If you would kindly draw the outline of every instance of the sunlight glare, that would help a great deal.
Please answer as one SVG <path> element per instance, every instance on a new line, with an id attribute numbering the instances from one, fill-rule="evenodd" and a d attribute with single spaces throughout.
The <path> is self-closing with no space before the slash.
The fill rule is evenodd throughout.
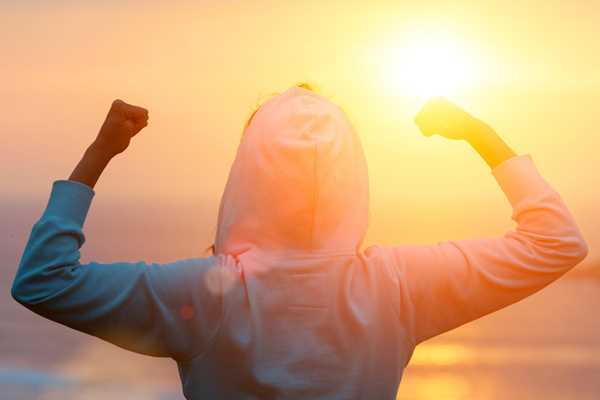
<path id="1" fill-rule="evenodd" d="M 385 86 L 393 90 L 397 90 L 404 95 L 423 99 L 435 96 L 445 96 L 452 97 L 457 95 L 463 90 L 477 83 L 480 77 L 481 67 L 474 57 L 474 53 L 467 43 L 446 32 L 430 31 L 406 35 L 403 40 L 390 45 L 379 47 L 379 54 L 377 60 L 380 67 L 380 75 L 384 82 Z"/>

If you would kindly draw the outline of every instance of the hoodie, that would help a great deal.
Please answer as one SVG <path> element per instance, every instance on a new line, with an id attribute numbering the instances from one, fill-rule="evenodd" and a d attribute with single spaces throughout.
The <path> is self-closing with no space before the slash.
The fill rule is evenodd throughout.
<path id="1" fill-rule="evenodd" d="M 491 172 L 512 207 L 516 228 L 498 237 L 466 240 L 451 240 L 429 245 L 361 246 L 368 224 L 368 173 L 360 141 L 342 110 L 318 94 L 299 87 L 293 87 L 263 104 L 245 129 L 220 204 L 214 256 L 182 260 L 167 264 L 137 263 L 80 263 L 80 249 L 84 242 L 83 225 L 95 191 L 75 181 L 55 181 L 46 210 L 34 226 L 14 280 L 12 294 L 17 301 L 42 316 L 136 352 L 175 359 L 186 399 L 395 399 L 402 374 L 417 344 L 506 306 L 540 290 L 580 262 L 587 254 L 587 245 L 561 197 L 539 174 L 530 155 L 516 156 L 499 164 Z"/>

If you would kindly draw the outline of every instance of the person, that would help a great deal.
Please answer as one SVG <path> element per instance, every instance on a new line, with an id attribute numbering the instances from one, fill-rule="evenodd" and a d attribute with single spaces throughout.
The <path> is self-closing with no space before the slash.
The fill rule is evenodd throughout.
<path id="1" fill-rule="evenodd" d="M 293 86 L 262 104 L 245 127 L 220 203 L 214 255 L 168 263 L 80 263 L 80 249 L 84 242 L 83 227 L 99 176 L 112 158 L 127 149 L 131 140 L 148 124 L 147 110 L 115 100 L 98 135 L 68 179 L 54 182 L 47 208 L 33 228 L 12 287 L 13 298 L 37 314 L 136 352 L 176 360 L 185 397 L 189 399 L 394 399 L 404 370 L 417 344 L 517 301 L 547 286 L 585 258 L 588 246 L 561 196 L 542 178 L 529 154 L 516 155 L 489 126 L 443 98 L 431 99 L 416 116 L 416 123 L 426 137 L 435 134 L 469 143 L 484 159 L 511 206 L 517 228 L 497 237 L 446 241 L 428 245 L 373 246 L 360 250 L 368 221 L 368 173 L 360 141 L 343 111 L 319 94 L 302 86 Z"/>

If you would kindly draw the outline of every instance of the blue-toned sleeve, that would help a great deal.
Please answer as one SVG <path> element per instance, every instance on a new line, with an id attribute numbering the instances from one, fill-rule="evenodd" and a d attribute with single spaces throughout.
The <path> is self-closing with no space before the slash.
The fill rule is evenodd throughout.
<path id="1" fill-rule="evenodd" d="M 216 334 L 222 313 L 222 296 L 219 281 L 222 275 L 218 259 L 214 257 L 189 259 L 167 264 L 129 263 L 80 263 L 80 249 L 85 240 L 82 228 L 94 194 L 91 188 L 78 182 L 62 180 L 54 183 L 48 204 L 40 220 L 34 225 L 13 283 L 12 294 L 17 301 L 42 316 L 80 331 L 93 335 L 127 349 L 144 354 L 184 359 L 204 351 Z"/>

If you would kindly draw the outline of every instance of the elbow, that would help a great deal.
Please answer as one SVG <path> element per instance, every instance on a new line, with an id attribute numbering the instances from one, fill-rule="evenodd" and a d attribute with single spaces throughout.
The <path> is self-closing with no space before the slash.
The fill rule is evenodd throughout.
<path id="1" fill-rule="evenodd" d="M 542 239 L 538 238 L 529 242 L 528 248 L 531 250 L 530 254 L 532 262 L 542 268 L 554 271 L 560 271 L 564 272 L 578 265 L 587 257 L 589 250 L 588 244 L 580 234 L 575 235 L 567 235 L 560 237 L 546 237 Z"/>
<path id="2" fill-rule="evenodd" d="M 581 236 L 579 236 L 572 252 L 573 256 L 573 266 L 577 265 L 583 261 L 587 256 L 589 252 L 589 247 L 585 239 Z"/>
<path id="3" fill-rule="evenodd" d="M 564 268 L 570 269 L 578 265 L 587 257 L 589 250 L 588 244 L 585 240 L 580 234 L 575 237 L 571 237 L 568 239 L 563 239 L 561 242 L 561 248 L 560 253 L 562 256 L 562 263 Z"/>
<path id="4" fill-rule="evenodd" d="M 11 295 L 14 300 L 21 304 L 26 305 L 27 303 L 27 290 L 25 286 L 17 276 L 13 282 L 11 289 Z"/>
<path id="5" fill-rule="evenodd" d="M 32 282 L 36 279 L 32 279 L 31 266 L 28 260 L 22 259 L 19 265 L 11 287 L 11 295 L 14 300 L 22 305 L 27 306 L 31 302 L 33 289 L 32 288 Z"/>
<path id="6" fill-rule="evenodd" d="M 35 285 L 31 283 L 29 279 L 24 276 L 17 274 L 13 282 L 11 289 L 11 295 L 14 300 L 26 307 L 31 308 L 40 302 L 39 295 L 40 290 L 37 289 Z"/>

